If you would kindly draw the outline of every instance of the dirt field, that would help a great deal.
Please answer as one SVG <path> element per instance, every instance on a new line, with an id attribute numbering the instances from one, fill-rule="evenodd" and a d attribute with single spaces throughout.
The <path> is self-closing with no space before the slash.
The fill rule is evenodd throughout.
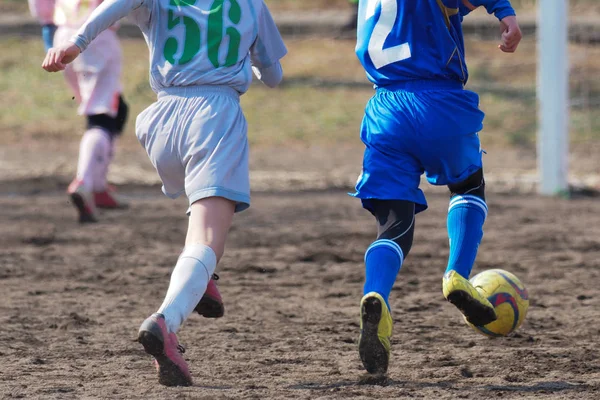
<path id="1" fill-rule="evenodd" d="M 0 322 L 0 398 L 69 399 L 92 398 L 173 399 L 271 399 L 406 398 L 451 399 L 509 398 L 600 399 L 600 288 L 600 203 L 597 198 L 567 200 L 547 199 L 507 193 L 489 193 L 490 214 L 475 271 L 499 267 L 515 272 L 528 286 L 532 301 L 529 314 L 521 330 L 512 337 L 492 340 L 479 336 L 464 325 L 457 311 L 442 299 L 441 277 L 448 251 L 445 229 L 446 196 L 443 190 L 429 192 L 430 210 L 418 217 L 416 242 L 391 296 L 394 319 L 393 354 L 387 384 L 374 386 L 364 383 L 364 373 L 357 353 L 358 309 L 363 277 L 362 254 L 375 235 L 370 216 L 341 190 L 269 192 L 254 192 L 252 209 L 237 216 L 226 254 L 219 268 L 221 289 L 226 303 L 226 317 L 216 321 L 192 316 L 179 335 L 196 382 L 193 387 L 168 389 L 158 386 L 150 359 L 135 340 L 139 323 L 160 305 L 171 270 L 184 239 L 185 202 L 165 199 L 157 187 L 121 187 L 121 191 L 133 202 L 130 210 L 103 214 L 103 221 L 94 226 L 78 226 L 59 182 L 45 180 L 2 183 L 0 201 Z"/>

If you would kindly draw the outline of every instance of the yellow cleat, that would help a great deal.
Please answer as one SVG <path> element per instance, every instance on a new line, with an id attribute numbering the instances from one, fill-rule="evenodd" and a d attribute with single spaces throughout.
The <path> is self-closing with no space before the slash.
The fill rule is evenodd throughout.
<path id="1" fill-rule="evenodd" d="M 496 320 L 497 316 L 493 306 L 484 295 L 477 290 L 470 282 L 455 271 L 451 270 L 444 275 L 443 280 L 443 293 L 444 297 L 461 311 L 464 315 L 468 322 L 476 326 L 483 326 Z"/>
<path id="2" fill-rule="evenodd" d="M 387 372 L 391 347 L 390 340 L 392 333 L 393 322 L 389 310 L 385 301 L 381 295 L 375 292 L 370 292 L 363 297 L 361 301 L 361 319 L 360 323 L 361 333 L 359 339 L 359 354 L 362 362 L 366 370 L 371 374 L 384 374 Z"/>

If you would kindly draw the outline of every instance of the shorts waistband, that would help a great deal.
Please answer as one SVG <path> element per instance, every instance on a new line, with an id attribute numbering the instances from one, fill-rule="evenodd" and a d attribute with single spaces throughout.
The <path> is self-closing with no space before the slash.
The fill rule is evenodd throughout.
<path id="1" fill-rule="evenodd" d="M 401 90 L 406 91 L 415 91 L 438 90 L 463 90 L 464 86 L 462 82 L 453 80 L 412 80 L 410 81 L 398 82 L 390 85 L 378 86 L 375 88 L 391 91 L 397 91 Z"/>
<path id="2" fill-rule="evenodd" d="M 189 97 L 199 97 L 216 94 L 221 95 L 225 95 L 239 100 L 240 95 L 238 91 L 228 86 L 208 85 L 197 85 L 193 86 L 174 86 L 161 88 L 157 94 L 159 99 L 166 96 Z"/>

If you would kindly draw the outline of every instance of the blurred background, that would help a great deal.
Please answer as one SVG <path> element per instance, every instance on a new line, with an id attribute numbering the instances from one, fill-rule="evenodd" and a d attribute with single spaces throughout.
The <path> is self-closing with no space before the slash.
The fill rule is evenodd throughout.
<path id="1" fill-rule="evenodd" d="M 362 148 L 358 134 L 364 105 L 373 92 L 354 54 L 354 5 L 346 0 L 266 0 L 285 37 L 290 54 L 283 60 L 285 82 L 279 89 L 271 90 L 258 83 L 241 99 L 249 122 L 254 189 L 267 188 L 274 185 L 315 186 L 351 186 L 359 172 Z M 76 152 L 84 121 L 76 113 L 74 101 L 60 74 L 47 74 L 40 67 L 44 53 L 38 24 L 30 17 L 25 0 L 0 0 L 0 15 L 0 172 L 3 181 L 13 181 L 25 178 L 42 178 L 61 183 L 67 182 L 74 172 Z M 536 15 L 538 2 L 531 0 L 513 0 L 525 35 L 517 54 L 504 54 L 497 49 L 499 32 L 497 20 L 479 9 L 465 20 L 467 60 L 471 76 L 468 87 L 481 95 L 481 108 L 486 112 L 485 127 L 481 137 L 488 154 L 486 160 L 489 179 L 501 187 L 534 190 L 537 183 L 536 162 L 536 134 L 538 126 L 536 92 L 537 51 L 536 42 Z M 596 188 L 600 183 L 595 155 L 600 149 L 600 4 L 597 0 L 571 0 L 569 5 L 570 37 L 570 180 L 575 184 Z M 120 31 L 124 53 L 124 93 L 131 106 L 131 118 L 120 142 L 116 165 L 112 168 L 110 178 L 114 183 L 159 183 L 134 135 L 134 117 L 155 99 L 147 80 L 147 49 L 136 27 L 125 22 Z"/>

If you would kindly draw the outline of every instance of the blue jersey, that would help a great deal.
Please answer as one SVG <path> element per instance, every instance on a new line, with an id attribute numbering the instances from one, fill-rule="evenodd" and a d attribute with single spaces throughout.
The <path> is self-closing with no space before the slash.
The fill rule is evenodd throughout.
<path id="1" fill-rule="evenodd" d="M 461 24 L 464 16 L 477 7 L 484 6 L 489 13 L 494 13 L 499 20 L 515 13 L 508 0 L 360 0 L 359 7 L 356 53 L 367 74 L 369 80 L 378 86 L 388 86 L 401 82 L 415 80 L 451 80 L 466 83 L 468 75 L 465 59 L 464 41 Z"/>

